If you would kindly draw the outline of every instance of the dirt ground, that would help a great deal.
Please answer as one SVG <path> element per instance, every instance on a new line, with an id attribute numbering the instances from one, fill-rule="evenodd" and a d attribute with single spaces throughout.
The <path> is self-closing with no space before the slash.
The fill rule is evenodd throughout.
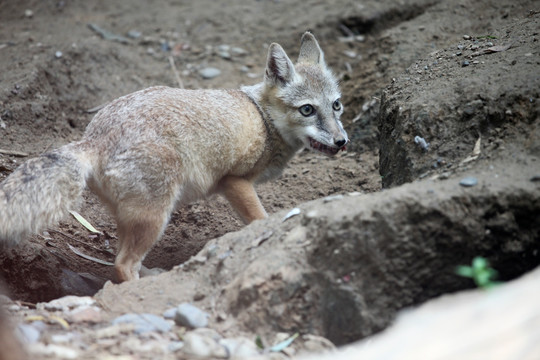
<path id="1" fill-rule="evenodd" d="M 279 42 L 293 59 L 297 54 L 300 36 L 305 30 L 312 30 L 319 40 L 329 64 L 340 79 L 346 111 L 342 119 L 352 140 L 349 151 L 331 159 L 304 151 L 293 160 L 280 179 L 257 187 L 262 202 L 269 213 L 291 208 L 307 201 L 335 194 L 381 191 L 376 122 L 381 90 L 413 63 L 436 49 L 458 42 L 466 32 L 483 37 L 514 18 L 526 16 L 535 3 L 528 1 L 495 5 L 488 1 L 458 1 L 454 4 L 439 4 L 436 11 L 425 13 L 438 2 L 415 0 L 395 4 L 391 1 L 303 1 L 229 1 L 224 5 L 211 0 L 193 2 L 169 1 L 96 1 L 0 1 L 0 180 L 9 175 L 20 163 L 33 156 L 80 138 L 97 107 L 119 96 L 153 85 L 182 86 L 186 88 L 235 88 L 262 80 L 267 47 L 272 42 Z M 4 259 L 1 268 L 10 295 L 14 298 L 35 302 L 52 299 L 65 294 L 93 294 L 112 274 L 112 267 L 78 256 L 69 246 L 87 255 L 111 262 L 116 252 L 116 225 L 105 209 L 89 192 L 79 212 L 104 235 L 90 235 L 75 219 L 67 218 L 57 227 L 32 238 Z M 187 206 L 174 213 L 163 238 L 148 255 L 144 263 L 145 267 L 168 269 L 185 261 L 200 250 L 206 242 L 243 226 L 223 199 L 216 197 Z M 198 71 L 208 67 L 218 68 L 222 74 L 210 80 L 202 77 Z M 447 13 L 454 14 L 451 25 L 444 17 Z M 107 31 L 103 37 L 96 29 Z"/>

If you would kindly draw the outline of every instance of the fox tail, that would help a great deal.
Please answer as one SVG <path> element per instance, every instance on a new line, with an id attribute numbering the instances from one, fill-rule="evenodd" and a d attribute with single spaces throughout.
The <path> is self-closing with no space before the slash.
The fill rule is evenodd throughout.
<path id="1" fill-rule="evenodd" d="M 89 166 L 75 144 L 68 144 L 52 152 L 43 154 L 26 162 L 15 170 L 0 186 L 0 246 L 10 245 L 18 243 L 29 233 L 35 233 L 46 227 L 58 222 L 67 212 L 78 204 L 86 184 Z"/>

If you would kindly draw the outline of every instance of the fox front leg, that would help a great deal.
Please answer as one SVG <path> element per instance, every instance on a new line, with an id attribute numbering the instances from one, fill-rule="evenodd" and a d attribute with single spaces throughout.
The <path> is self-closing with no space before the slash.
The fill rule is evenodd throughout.
<path id="1" fill-rule="evenodd" d="M 246 224 L 248 224 L 255 220 L 266 218 L 268 216 L 261 203 L 257 194 L 256 193 L 252 182 L 243 178 L 234 176 L 227 176 L 220 181 L 219 186 L 220 191 L 230 203 L 235 210 Z"/>

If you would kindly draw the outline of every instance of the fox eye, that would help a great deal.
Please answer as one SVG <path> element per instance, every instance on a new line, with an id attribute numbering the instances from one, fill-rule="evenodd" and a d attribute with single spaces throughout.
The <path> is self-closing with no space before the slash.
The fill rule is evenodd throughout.
<path id="1" fill-rule="evenodd" d="M 333 110 L 337 111 L 341 110 L 342 106 L 342 105 L 339 99 L 335 100 L 332 106 L 333 108 Z"/>
<path id="2" fill-rule="evenodd" d="M 314 114 L 315 110 L 313 106 L 309 104 L 304 104 L 306 105 L 303 105 L 298 109 L 301 114 L 306 117 L 310 116 Z"/>

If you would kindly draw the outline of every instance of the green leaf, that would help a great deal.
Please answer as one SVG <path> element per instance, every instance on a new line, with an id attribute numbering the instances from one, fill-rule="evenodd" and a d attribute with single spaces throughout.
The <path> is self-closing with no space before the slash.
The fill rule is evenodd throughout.
<path id="1" fill-rule="evenodd" d="M 484 269 L 488 267 L 489 266 L 487 261 L 485 258 L 478 256 L 474 258 L 472 264 L 473 269 L 478 270 Z"/>
<path id="2" fill-rule="evenodd" d="M 475 275 L 475 281 L 480 287 L 484 287 L 490 283 L 490 276 L 489 272 L 485 271 L 480 271 L 482 272 L 477 272 Z"/>
<path id="3" fill-rule="evenodd" d="M 68 211 L 73 215 L 75 219 L 79 222 L 87 229 L 91 232 L 101 234 L 101 232 L 95 229 L 88 221 L 75 211 L 70 211 L 72 210 Z"/>
<path id="4" fill-rule="evenodd" d="M 264 349 L 264 345 L 262 341 L 262 339 L 258 334 L 255 339 L 255 343 L 258 348 L 263 349 Z"/>
<path id="5" fill-rule="evenodd" d="M 272 352 L 280 352 L 289 346 L 299 335 L 299 333 L 296 333 L 287 339 L 273 346 L 269 349 Z"/>
<path id="6" fill-rule="evenodd" d="M 457 266 L 455 271 L 456 273 L 457 274 L 464 277 L 473 278 L 474 274 L 473 268 L 469 266 L 465 266 L 461 265 L 463 266 Z"/>

